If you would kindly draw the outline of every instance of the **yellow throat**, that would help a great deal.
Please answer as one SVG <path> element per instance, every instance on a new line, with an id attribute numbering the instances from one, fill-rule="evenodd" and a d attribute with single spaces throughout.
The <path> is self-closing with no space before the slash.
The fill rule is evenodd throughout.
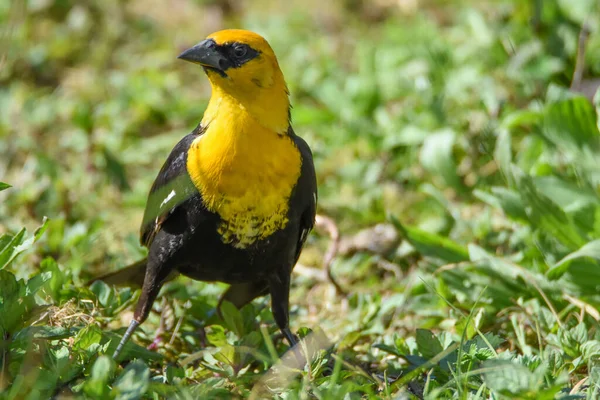
<path id="1" fill-rule="evenodd" d="M 239 100 L 218 86 L 213 84 L 213 92 L 202 122 L 207 130 L 192 143 L 188 153 L 187 170 L 194 184 L 199 191 L 208 210 L 217 214 L 222 218 L 218 231 L 224 243 L 229 243 L 238 248 L 244 248 L 259 240 L 264 239 L 287 225 L 288 204 L 291 193 L 299 178 L 301 169 L 301 156 L 291 137 L 287 135 L 289 105 L 286 91 L 282 91 L 284 99 L 272 99 L 271 106 L 267 104 L 262 108 L 260 98 L 248 102 Z"/>

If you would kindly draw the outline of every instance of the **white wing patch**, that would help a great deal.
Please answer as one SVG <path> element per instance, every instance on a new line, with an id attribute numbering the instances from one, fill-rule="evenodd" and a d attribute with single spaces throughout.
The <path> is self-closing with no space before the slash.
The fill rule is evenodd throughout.
<path id="1" fill-rule="evenodd" d="M 308 229 L 303 229 L 301 233 L 300 241 L 302 244 L 305 240 L 309 231 Z"/>
<path id="2" fill-rule="evenodd" d="M 175 190 L 172 190 L 162 202 L 160 205 L 161 208 L 171 200 L 176 194 Z"/>

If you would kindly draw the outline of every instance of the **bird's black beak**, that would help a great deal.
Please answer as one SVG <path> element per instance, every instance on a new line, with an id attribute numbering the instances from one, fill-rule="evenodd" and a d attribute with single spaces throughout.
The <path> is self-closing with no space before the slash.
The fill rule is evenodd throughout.
<path id="1" fill-rule="evenodd" d="M 216 42 L 212 39 L 207 39 L 181 53 L 177 58 L 183 60 L 202 65 L 206 69 L 216 71 L 222 76 L 226 77 L 225 71 L 231 66 L 231 62 L 222 54 L 220 53 Z"/>

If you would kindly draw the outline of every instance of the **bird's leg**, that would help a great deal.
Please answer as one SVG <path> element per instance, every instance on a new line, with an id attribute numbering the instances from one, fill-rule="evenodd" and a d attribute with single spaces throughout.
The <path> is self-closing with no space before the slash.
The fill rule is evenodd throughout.
<path id="1" fill-rule="evenodd" d="M 282 268 L 273 275 L 269 280 L 269 286 L 271 297 L 271 306 L 274 318 L 282 333 L 289 343 L 298 363 L 298 368 L 300 368 L 306 363 L 300 351 L 299 346 L 296 346 L 298 342 L 296 337 L 289 328 L 289 294 L 291 274 L 291 269 Z"/>
<path id="2" fill-rule="evenodd" d="M 116 360 L 116 359 L 121 352 L 124 346 L 140 323 L 134 319 L 133 319 L 130 324 L 126 332 L 121 340 L 118 345 L 112 357 Z"/>
<path id="3" fill-rule="evenodd" d="M 134 317 L 113 355 L 113 359 L 117 358 L 125 345 L 137 327 L 147 319 L 153 304 L 161 288 L 163 283 L 173 268 L 162 263 L 158 262 L 158 257 L 152 257 L 152 253 L 148 259 L 148 262 L 141 295 L 139 299 L 134 313 Z"/>
<path id="4" fill-rule="evenodd" d="M 271 297 L 271 306 L 274 318 L 282 333 L 293 348 L 297 344 L 297 340 L 290 330 L 289 327 L 289 299 L 290 279 L 291 271 L 287 269 L 283 269 L 275 273 L 269 280 L 269 286 Z"/>

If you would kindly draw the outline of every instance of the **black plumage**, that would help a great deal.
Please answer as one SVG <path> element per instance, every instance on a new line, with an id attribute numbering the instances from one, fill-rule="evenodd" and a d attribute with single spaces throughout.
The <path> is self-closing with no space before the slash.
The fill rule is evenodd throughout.
<path id="1" fill-rule="evenodd" d="M 141 228 L 141 243 L 149 249 L 148 257 L 120 271 L 98 278 L 108 283 L 141 285 L 143 289 L 134 314 L 135 325 L 131 331 L 146 319 L 164 281 L 180 273 L 195 280 L 224 282 L 231 285 L 223 295 L 218 305 L 224 300 L 230 301 L 239 309 L 260 295 L 270 294 L 273 314 L 276 322 L 290 343 L 294 344 L 295 340 L 288 327 L 289 292 L 291 271 L 298 259 L 305 240 L 314 223 L 317 197 L 316 179 L 311 150 L 303 139 L 296 135 L 290 126 L 287 133 L 299 151 L 302 159 L 301 173 L 289 199 L 288 222 L 285 228 L 244 248 L 237 248 L 231 243 L 224 243 L 216 230 L 221 220 L 219 215 L 206 209 L 201 195 L 192 182 L 186 168 L 187 153 L 192 142 L 205 131 L 199 125 L 193 132 L 186 136 L 174 147 L 160 171 L 151 188 Z M 128 334 L 122 342 L 127 341 Z"/>

